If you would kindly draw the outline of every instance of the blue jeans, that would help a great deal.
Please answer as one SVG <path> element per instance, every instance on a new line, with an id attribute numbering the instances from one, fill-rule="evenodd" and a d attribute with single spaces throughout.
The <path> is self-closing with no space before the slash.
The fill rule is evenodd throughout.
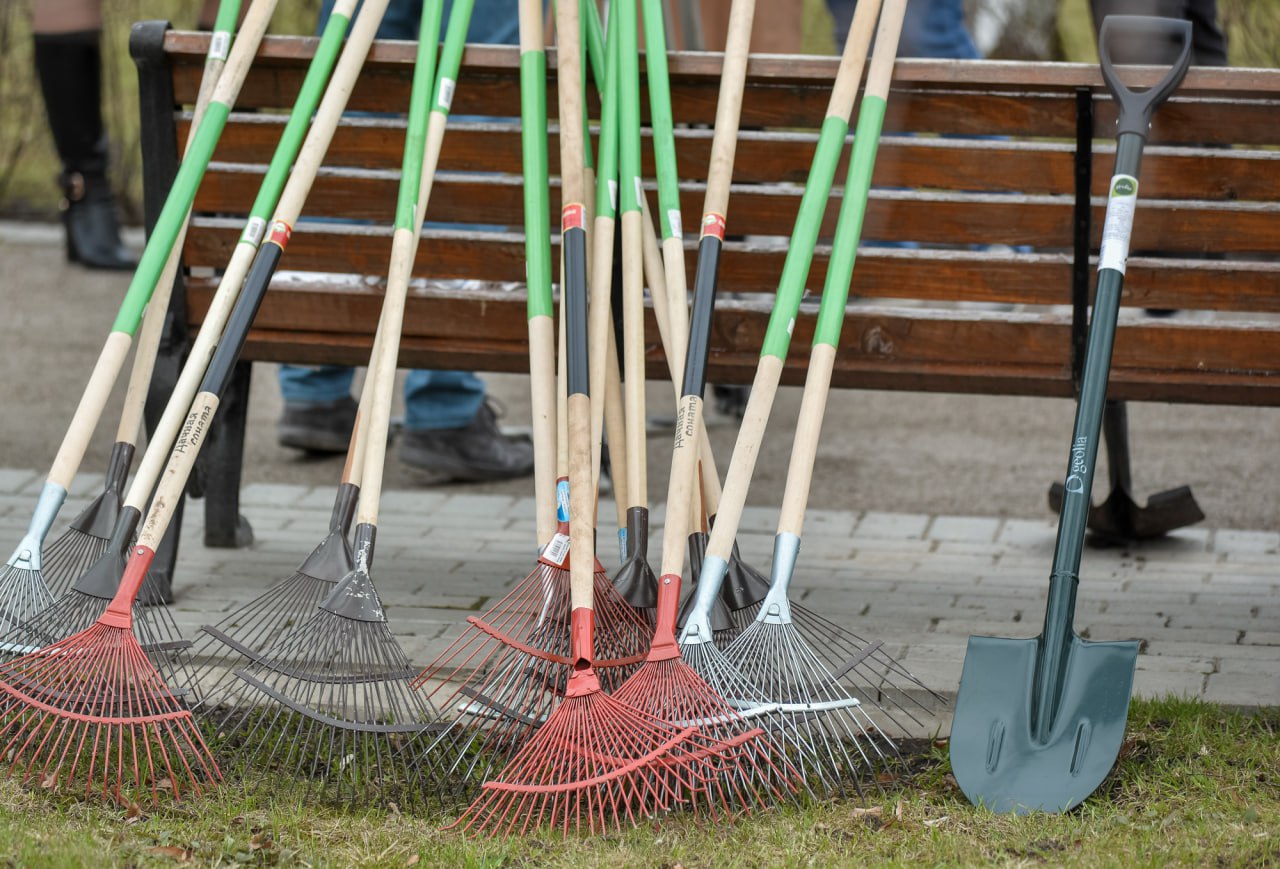
<path id="1" fill-rule="evenodd" d="M 954 59 L 979 59 L 980 55 L 965 25 L 962 0 L 908 0 L 897 53 L 899 57 Z M 835 21 L 836 52 L 842 51 L 857 0 L 827 0 L 827 6 Z"/>
<path id="2" fill-rule="evenodd" d="M 426 370 L 415 370 L 408 373 L 405 384 L 405 428 L 411 430 L 462 428 L 473 419 L 483 403 L 486 392 L 484 382 L 471 372 Z M 350 395 L 354 371 L 350 367 L 281 365 L 278 376 L 282 397 L 289 403 L 330 402 Z M 470 43 L 518 44 L 518 18 L 515 0 L 476 0 L 467 36 Z M 423 0 L 390 0 L 377 34 L 378 39 L 417 40 Z M 334 4 L 334 0 L 324 0 L 316 32 L 322 31 Z M 453 1 L 446 0 L 440 35 L 443 39 Z"/>

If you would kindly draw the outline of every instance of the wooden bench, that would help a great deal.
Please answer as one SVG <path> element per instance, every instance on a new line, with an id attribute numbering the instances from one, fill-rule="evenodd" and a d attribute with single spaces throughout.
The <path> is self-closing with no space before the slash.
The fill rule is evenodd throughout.
<path id="1" fill-rule="evenodd" d="M 1082 360 L 1088 300 L 1113 153 L 1114 111 L 1096 66 L 1017 62 L 901 61 L 897 65 L 834 383 L 842 387 L 1071 397 Z M 1280 406 L 1280 204 L 1280 71 L 1195 68 L 1156 119 L 1142 172 L 1141 202 L 1111 378 L 1113 399 Z M 382 299 L 376 280 L 386 273 L 413 53 L 409 43 L 377 43 L 349 105 L 352 112 L 337 133 L 306 207 L 305 216 L 330 220 L 299 224 L 281 266 L 292 273 L 272 286 L 246 347 L 245 360 L 362 364 L 367 358 Z M 404 367 L 527 371 L 519 130 L 513 123 L 458 121 L 449 124 L 428 220 L 510 227 L 500 232 L 428 229 L 419 250 L 415 273 L 429 282 L 410 295 L 400 359 Z M 838 59 L 757 55 L 750 64 L 728 221 L 730 237 L 723 261 L 710 371 L 714 383 L 749 383 Z M 200 191 L 184 255 L 189 277 L 175 297 L 157 398 L 216 287 L 212 271 L 226 263 L 283 123 L 316 42 L 306 38 L 268 38 L 245 84 Z M 148 215 L 157 214 L 189 121 L 208 37 L 152 23 L 136 25 L 132 45 L 140 75 Z M 718 54 L 676 53 L 670 57 L 685 227 L 697 227 L 720 72 Z M 236 503 L 248 363 L 219 417 L 230 421 L 205 451 L 206 543 L 219 546 L 246 542 Z M 515 47 L 469 46 L 452 108 L 454 116 L 519 116 L 518 57 Z M 784 382 L 802 382 L 817 305 L 816 296 L 803 304 Z M 822 287 L 828 250 L 819 246 L 808 283 Z M 665 374 L 655 330 L 650 328 L 652 375 Z M 1178 309 L 1173 318 L 1147 317 L 1145 308 Z M 832 202 L 823 233 L 829 239 L 839 203 Z M 918 243 L 911 247 L 870 244 L 876 241 Z M 558 169 L 552 128 L 552 175 Z"/>

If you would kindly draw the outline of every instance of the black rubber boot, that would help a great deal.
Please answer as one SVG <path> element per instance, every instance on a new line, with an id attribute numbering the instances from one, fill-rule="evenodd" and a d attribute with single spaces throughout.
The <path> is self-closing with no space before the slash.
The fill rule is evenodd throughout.
<path id="1" fill-rule="evenodd" d="M 114 196 L 107 179 L 107 144 L 101 116 L 100 31 L 79 31 L 68 33 L 34 35 L 36 67 L 55 144 L 64 168 L 59 177 L 64 196 L 62 211 L 68 260 L 93 269 L 132 269 L 137 261 L 121 243 Z"/>

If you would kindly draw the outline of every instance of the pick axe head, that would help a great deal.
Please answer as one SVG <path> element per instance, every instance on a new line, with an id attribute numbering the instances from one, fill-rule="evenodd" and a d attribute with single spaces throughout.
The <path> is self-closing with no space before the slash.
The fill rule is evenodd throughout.
<path id="1" fill-rule="evenodd" d="M 1056 712 L 1044 738 L 1035 736 L 1036 663 L 1041 639 L 1010 639 L 974 636 L 969 640 L 950 736 L 950 758 L 955 779 L 969 800 L 996 813 L 1064 812 L 1079 804 L 1097 788 L 1112 768 L 1122 743 L 1138 649 L 1137 641 L 1088 642 L 1072 634 Z"/>

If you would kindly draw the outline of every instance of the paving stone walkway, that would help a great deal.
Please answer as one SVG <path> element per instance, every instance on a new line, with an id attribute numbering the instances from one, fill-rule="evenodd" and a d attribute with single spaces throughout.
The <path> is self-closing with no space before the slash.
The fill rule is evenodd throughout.
<path id="1" fill-rule="evenodd" d="M 803 604 L 864 637 L 883 641 L 884 648 L 947 701 L 954 699 L 969 634 L 1023 637 L 1039 635 L 1056 523 L 983 517 L 812 510 L 807 516 L 803 548 L 792 590 Z M 1091 639 L 1141 639 L 1135 687 L 1138 696 L 1185 695 L 1236 706 L 1280 705 L 1280 532 L 1191 528 L 1160 541 L 1123 548 L 1087 548 L 1079 590 L 1076 629 Z M 482 611 L 528 573 L 533 564 L 533 506 L 530 498 L 395 490 L 384 492 L 374 574 L 394 631 L 415 663 L 426 664 L 449 643 L 466 615 Z M 188 635 L 288 576 L 325 533 L 334 492 L 329 488 L 252 483 L 243 492 L 242 510 L 254 528 L 256 542 L 247 550 L 206 549 L 201 543 L 201 509 L 188 509 L 175 584 L 174 618 Z M 21 537 L 43 479 L 36 471 L 0 468 L 0 528 L 14 544 Z M 767 569 L 776 519 L 775 508 L 747 508 L 739 541 L 747 562 Z M 102 476 L 80 475 L 61 517 L 64 522 L 101 489 Z M 926 735 L 949 728 L 948 706 L 933 703 L 910 735 Z M 651 553 L 659 553 L 663 509 L 658 505 L 651 518 Z M 611 528 L 614 506 L 601 503 L 602 526 Z M 601 553 L 606 567 L 616 566 L 616 551 Z"/>

